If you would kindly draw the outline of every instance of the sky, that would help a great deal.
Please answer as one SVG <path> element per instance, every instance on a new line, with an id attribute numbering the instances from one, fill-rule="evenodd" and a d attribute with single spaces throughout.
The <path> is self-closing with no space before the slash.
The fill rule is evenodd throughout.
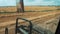
<path id="1" fill-rule="evenodd" d="M 43 5 L 54 5 L 59 6 L 60 4 L 60 0 L 24 0 L 24 5 L 27 6 L 38 5 L 38 6 Z M 16 6 L 16 2 L 20 1 L 18 0 L 0 0 L 0 6 Z"/>

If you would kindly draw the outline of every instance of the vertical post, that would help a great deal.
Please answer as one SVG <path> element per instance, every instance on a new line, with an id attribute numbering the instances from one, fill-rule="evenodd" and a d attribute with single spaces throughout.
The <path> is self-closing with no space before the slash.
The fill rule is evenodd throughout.
<path id="1" fill-rule="evenodd" d="M 59 17 L 59 21 L 55 34 L 59 34 L 60 32 L 60 19 Z"/>
<path id="2" fill-rule="evenodd" d="M 23 0 L 19 0 L 17 10 L 18 13 L 21 12 L 23 13 L 24 11 L 24 4 Z"/>
<path id="3" fill-rule="evenodd" d="M 23 0 L 20 0 L 21 10 L 21 12 L 24 12 L 24 4 Z"/>
<path id="4" fill-rule="evenodd" d="M 5 30 L 5 34 L 8 34 L 8 28 L 6 26 Z"/>
<path id="5" fill-rule="evenodd" d="M 17 32 L 18 28 L 18 19 L 17 17 L 16 22 L 15 34 L 19 33 Z"/>

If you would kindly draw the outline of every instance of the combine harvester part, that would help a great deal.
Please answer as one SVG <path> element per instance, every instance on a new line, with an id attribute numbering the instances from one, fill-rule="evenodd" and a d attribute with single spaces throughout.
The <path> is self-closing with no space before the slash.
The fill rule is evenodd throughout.
<path id="1" fill-rule="evenodd" d="M 8 28 L 6 26 L 5 30 L 5 34 L 8 34 Z"/>
<path id="2" fill-rule="evenodd" d="M 21 34 L 32 34 L 32 24 L 31 21 L 22 18 L 18 18 L 16 19 L 16 31 L 15 31 L 15 34 L 17 34 L 17 33 L 21 33 Z M 18 26 L 18 21 L 19 19 L 24 20 L 24 21 L 29 22 L 30 25 L 28 25 L 28 27 L 27 26 L 21 25 L 21 26 Z M 25 29 L 25 28 L 28 28 L 28 29 Z M 29 30 L 28 30 L 29 29 Z"/>

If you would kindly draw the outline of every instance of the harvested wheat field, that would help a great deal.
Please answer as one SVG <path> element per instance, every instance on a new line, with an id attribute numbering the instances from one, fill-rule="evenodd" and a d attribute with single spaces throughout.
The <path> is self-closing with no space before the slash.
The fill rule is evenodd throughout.
<path id="1" fill-rule="evenodd" d="M 56 8 L 60 8 L 57 6 L 26 6 L 24 7 L 26 11 L 52 11 L 58 9 Z"/>
<path id="2" fill-rule="evenodd" d="M 16 12 L 17 11 L 16 6 L 2 6 L 4 7 L 0 7 L 0 12 Z"/>
<path id="3" fill-rule="evenodd" d="M 0 14 L 0 34 L 4 34 L 5 33 L 5 28 L 8 27 L 9 30 L 9 32 L 8 32 L 9 34 L 14 34 L 15 31 L 15 23 L 16 23 L 16 18 L 20 17 L 19 18 L 25 18 L 25 19 L 31 20 L 33 25 L 33 28 L 34 28 L 40 32 L 42 32 L 43 34 L 54 34 L 59 21 L 59 16 L 60 16 L 60 10 L 59 11 L 57 7 L 54 7 L 54 9 L 52 7 L 50 8 L 48 7 L 47 9 L 45 9 L 46 7 L 44 7 L 44 9 L 42 9 L 42 7 L 40 8 L 39 7 L 32 7 L 31 11 L 32 10 L 32 12 L 30 12 L 30 6 L 29 9 L 27 8 L 25 10 L 29 10 L 29 12 L 25 12 L 25 13 L 4 13 L 2 14 L 2 13 Z M 39 12 L 39 11 L 37 11 L 37 10 L 42 10 Z M 35 31 L 33 31 L 34 33 L 33 34 L 35 33 Z M 36 10 L 35 13 L 34 10 Z M 21 23 L 22 23 L 22 20 Z M 48 8 L 49 8 L 49 9 Z M 24 23 L 25 24 L 25 23 Z M 54 29 L 55 28 L 55 29 Z"/>
<path id="4" fill-rule="evenodd" d="M 59 6 L 24 6 L 25 11 L 52 11 L 57 9 L 60 8 Z M 17 7 L 15 6 L 3 6 L 5 7 L 0 7 L 0 12 L 16 12 L 17 11 Z"/>

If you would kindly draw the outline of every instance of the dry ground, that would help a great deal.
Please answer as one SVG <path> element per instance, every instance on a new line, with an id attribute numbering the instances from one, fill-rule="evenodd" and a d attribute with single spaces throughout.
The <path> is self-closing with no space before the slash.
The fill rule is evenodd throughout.
<path id="1" fill-rule="evenodd" d="M 34 8 L 32 7 L 32 9 L 30 7 L 27 8 L 27 6 L 25 10 L 30 10 L 30 9 L 32 10 L 33 9 L 33 10 L 36 10 L 35 8 L 37 8 L 38 11 L 39 9 L 41 10 L 40 12 L 11 13 L 11 14 L 7 14 L 7 13 L 6 14 L 0 14 L 0 28 L 1 30 L 0 30 L 1 31 L 0 34 L 4 34 L 4 29 L 8 25 L 9 28 L 9 34 L 14 34 L 12 32 L 14 32 L 14 26 L 15 26 L 15 22 L 17 17 L 27 18 L 28 20 L 32 20 L 34 24 L 35 23 L 35 21 L 37 22 L 38 21 L 38 23 L 37 24 L 39 24 L 39 22 L 41 27 L 44 28 L 45 27 L 47 29 L 48 28 L 50 30 L 52 31 L 51 29 L 54 29 L 53 33 L 55 30 L 54 28 L 56 28 L 56 26 L 55 25 L 51 24 L 51 26 L 49 26 L 49 28 L 48 27 L 47 25 L 45 26 L 44 24 L 45 24 L 45 21 L 52 19 L 52 18 L 59 17 L 60 16 L 60 10 L 57 10 L 56 7 L 54 7 L 52 8 L 52 7 L 48 7 L 46 8 L 45 6 L 43 10 L 43 7 L 41 7 L 40 8 L 38 7 L 38 8 L 37 7 L 34 7 Z M 52 10 L 52 11 L 49 11 L 49 10 Z M 34 22 L 34 19 L 36 19 Z M 51 28 L 53 26 L 54 28 Z M 46 11 L 44 12 L 45 9 Z M 41 11 L 43 11 L 42 13 Z M 40 22 L 40 20 L 42 21 Z M 3 30 L 3 33 L 2 30 Z M 44 16 L 42 17 L 42 16 Z M 36 20 L 38 20 L 36 21 Z M 47 26 L 47 28 L 46 27 Z M 28 8 L 29 8 L 29 9 Z M 49 8 L 49 9 L 48 9 Z M 46 9 L 47 9 L 47 10 Z M 48 12 L 47 12 L 48 11 Z M 43 27 L 42 26 L 43 26 Z M 54 26 L 55 26 L 55 27 Z M 50 28 L 50 29 L 49 28 Z"/>
<path id="2" fill-rule="evenodd" d="M 17 17 L 28 18 L 29 20 L 33 20 L 34 23 L 34 19 L 36 19 L 36 18 L 40 18 L 40 19 L 42 22 L 40 23 L 41 25 L 40 26 L 43 26 L 44 24 L 43 23 L 45 21 L 49 20 L 60 15 L 59 14 L 60 12 L 27 12 L 23 14 L 11 15 L 11 16 L 6 16 L 7 14 L 5 16 L 3 15 L 3 17 L 0 17 L 0 28 L 5 28 L 6 26 L 9 25 L 8 27 L 10 28 L 9 32 L 10 32 L 10 34 L 12 33 L 13 34 L 12 32 L 14 32 L 14 29 L 12 29 L 12 27 L 14 28 L 15 26 L 11 26 L 14 25 L 15 22 Z M 40 17 L 45 15 L 45 17 L 40 18 Z M 39 19 L 37 21 L 39 21 Z M 48 15 L 50 15 L 48 16 Z M 38 16 L 36 17 L 36 16 Z M 43 21 L 43 20 L 45 20 Z M 10 25 L 10 24 L 12 24 Z M 55 29 L 54 30 L 55 31 Z M 37 13 L 38 13 L 38 14 Z M 41 20 L 42 19 L 42 20 Z M 35 20 L 36 21 L 36 20 Z M 42 25 L 43 24 L 43 25 Z M 44 26 L 45 27 L 45 26 Z M 51 27 L 51 26 L 50 27 Z M 55 27 L 56 28 L 56 27 Z M 12 30 L 11 30 L 12 29 Z M 11 31 L 10 31 L 11 30 Z M 12 30 L 13 30 L 13 31 Z M 12 31 L 12 32 L 11 31 Z"/>
<path id="3" fill-rule="evenodd" d="M 59 5 L 59 7 L 57 6 L 26 6 L 24 7 L 25 11 L 48 11 L 46 10 L 51 11 L 55 10 L 60 7 Z M 0 7 L 0 12 L 16 12 L 17 11 L 17 7 L 15 6 L 6 6 L 4 7 Z"/>

